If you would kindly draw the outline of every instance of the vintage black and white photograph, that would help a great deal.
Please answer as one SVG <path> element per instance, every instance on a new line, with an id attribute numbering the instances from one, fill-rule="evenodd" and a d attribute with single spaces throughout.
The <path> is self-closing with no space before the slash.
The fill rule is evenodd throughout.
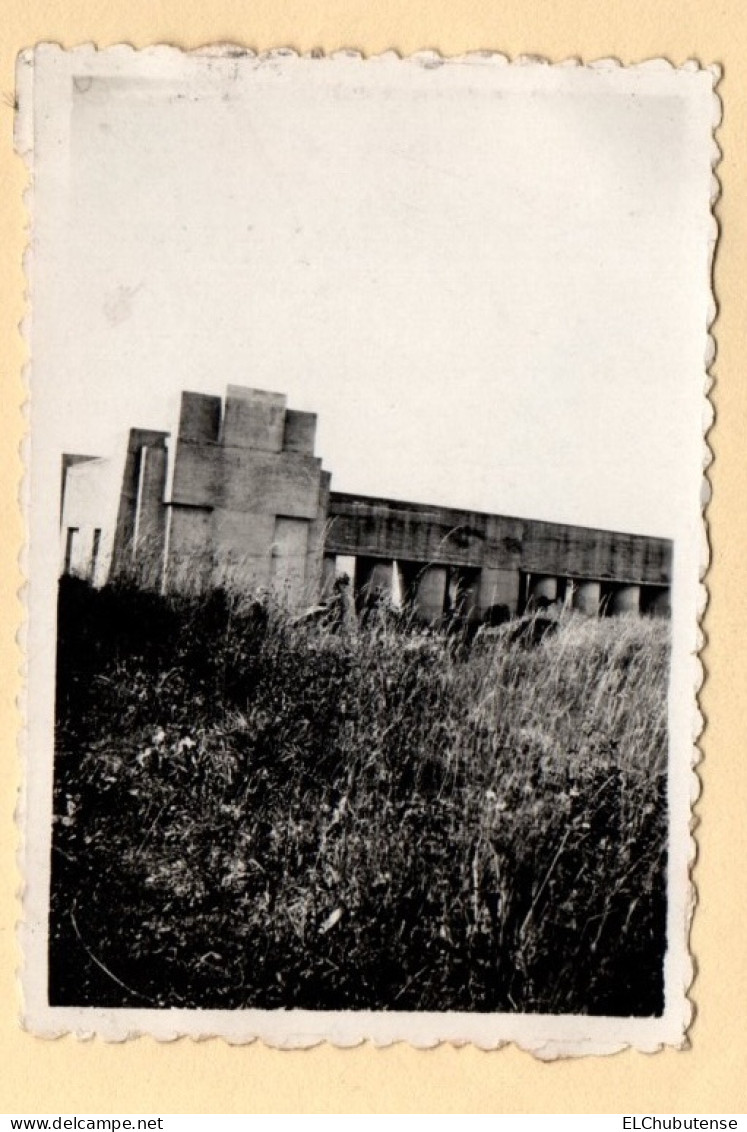
<path id="1" fill-rule="evenodd" d="M 549 1056 L 684 1044 L 688 1022 L 691 808 L 695 787 L 699 629 L 707 551 L 700 504 L 706 448 L 717 74 L 701 65 L 509 62 L 499 56 L 299 57 L 290 51 L 63 49 L 45 45 L 20 59 L 17 146 L 29 165 L 29 436 L 25 492 L 29 526 L 23 951 L 26 1026 L 40 1034 L 260 1037 L 275 1045 L 472 1041 L 489 1048 L 510 1040 Z"/>

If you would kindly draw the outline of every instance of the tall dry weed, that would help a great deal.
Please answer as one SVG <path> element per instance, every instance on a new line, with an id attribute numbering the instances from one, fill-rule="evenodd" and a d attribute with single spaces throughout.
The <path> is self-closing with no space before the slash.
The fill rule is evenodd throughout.
<path id="1" fill-rule="evenodd" d="M 650 1014 L 662 1010 L 665 916 L 668 624 L 654 620 L 564 618 L 557 632 L 534 648 L 506 633 L 469 649 L 459 639 L 374 617 L 356 637 L 336 634 L 323 624 L 295 624 L 279 606 L 217 591 L 201 598 L 159 597 L 128 589 L 96 592 L 72 583 L 61 601 L 51 971 L 52 996 L 60 1003 L 289 1007 L 329 1009 L 500 1010 Z"/>

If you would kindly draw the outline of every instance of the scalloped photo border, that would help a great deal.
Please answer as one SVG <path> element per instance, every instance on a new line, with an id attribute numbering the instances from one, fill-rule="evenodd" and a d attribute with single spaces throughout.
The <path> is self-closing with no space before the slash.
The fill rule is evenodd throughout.
<path id="1" fill-rule="evenodd" d="M 703 326 L 702 455 L 701 531 L 697 567 L 697 641 L 689 656 L 679 659 L 690 675 L 691 701 L 686 707 L 691 733 L 689 784 L 683 779 L 689 816 L 685 830 L 680 798 L 681 856 L 669 869 L 678 868 L 679 904 L 674 918 L 670 909 L 668 930 L 678 932 L 676 965 L 667 969 L 667 1006 L 661 1019 L 530 1014 L 409 1013 L 361 1011 L 118 1009 L 49 1007 L 46 1000 L 46 965 L 49 827 L 51 814 L 52 751 L 39 756 L 40 731 L 32 712 L 44 683 L 50 696 L 54 677 L 54 661 L 42 673 L 30 647 L 37 617 L 42 631 L 55 633 L 46 609 L 41 617 L 34 594 L 34 560 L 29 536 L 22 553 L 27 618 L 20 634 L 27 675 L 20 705 L 25 724 L 19 743 L 23 766 L 17 817 L 21 841 L 19 860 L 23 883 L 19 936 L 24 963 L 18 978 L 23 999 L 23 1026 L 34 1035 L 52 1039 L 66 1034 L 118 1043 L 148 1034 L 158 1040 L 221 1038 L 233 1045 L 261 1041 L 277 1049 L 304 1049 L 326 1042 L 346 1048 L 368 1042 L 379 1048 L 403 1041 L 423 1050 L 444 1043 L 494 1050 L 512 1043 L 541 1059 L 609 1054 L 628 1048 L 652 1053 L 667 1047 L 686 1048 L 697 1005 L 689 996 L 697 968 L 689 950 L 690 928 L 698 895 L 692 875 L 697 853 L 694 808 L 700 791 L 698 742 L 704 726 L 697 699 L 706 673 L 699 655 L 704 643 L 701 625 L 708 599 L 705 581 L 710 556 L 706 518 L 710 492 L 708 469 L 713 457 L 707 438 L 714 419 L 710 372 L 717 353 L 712 328 L 718 314 L 711 276 L 719 237 L 715 209 L 721 189 L 715 172 L 721 156 L 715 136 L 723 114 L 718 92 L 721 68 L 691 60 L 678 67 L 660 57 L 629 65 L 611 57 L 585 63 L 574 57 L 556 63 L 532 54 L 511 59 L 497 51 L 477 51 L 450 58 L 430 49 L 404 56 L 393 50 L 369 57 L 355 50 L 299 53 L 283 46 L 262 52 L 224 42 L 186 51 L 165 44 L 139 49 L 123 44 L 99 50 L 89 43 L 67 51 L 55 44 L 40 44 L 19 55 L 17 66 L 15 149 L 30 173 L 26 201 L 32 235 L 24 259 L 28 288 L 28 310 L 22 329 L 31 355 L 25 369 L 26 392 L 33 407 L 34 359 L 30 346 L 34 322 L 36 177 L 39 143 L 34 102 L 34 75 L 38 61 L 68 72 L 73 62 L 78 73 L 130 74 L 132 66 L 165 70 L 184 79 L 191 60 L 209 60 L 238 67 L 247 62 L 278 68 L 313 59 L 313 66 L 366 66 L 361 81 L 378 69 L 394 66 L 435 71 L 456 68 L 502 74 L 505 70 L 543 73 L 590 71 L 605 75 L 703 76 L 709 86 L 709 136 L 707 142 L 710 182 L 707 278 L 699 283 L 711 295 Z M 34 451 L 33 436 L 28 431 L 22 449 L 25 473 L 20 495 L 28 529 L 33 505 L 29 473 Z"/>

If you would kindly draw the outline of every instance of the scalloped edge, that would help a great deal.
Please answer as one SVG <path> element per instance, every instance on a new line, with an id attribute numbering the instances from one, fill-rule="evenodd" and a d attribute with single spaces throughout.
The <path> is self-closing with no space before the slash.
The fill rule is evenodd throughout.
<path id="1" fill-rule="evenodd" d="M 88 41 L 67 49 L 58 41 L 43 41 L 19 53 L 16 62 L 16 110 L 14 124 L 14 150 L 26 166 L 27 182 L 23 197 L 31 233 L 34 192 L 32 75 L 25 70 L 39 49 L 56 51 L 67 56 L 142 56 L 178 58 L 193 56 L 216 60 L 252 58 L 264 63 L 291 58 L 331 63 L 337 60 L 353 60 L 372 64 L 396 61 L 417 63 L 429 71 L 452 65 L 511 68 L 585 69 L 602 73 L 631 72 L 709 73 L 712 89 L 710 228 L 707 267 L 710 297 L 705 332 L 702 424 L 701 548 L 698 585 L 697 650 L 693 657 L 693 703 L 688 872 L 689 888 L 684 930 L 689 972 L 684 994 L 689 1015 L 685 1021 L 681 1041 L 575 1038 L 499 1036 L 489 1040 L 438 1034 L 420 1038 L 395 1032 L 388 1036 L 315 1034 L 292 1034 L 276 1039 L 267 1031 L 238 1035 L 168 1024 L 174 1016 L 227 1017 L 282 1018 L 286 1032 L 293 1017 L 303 1011 L 151 1011 L 123 1010 L 122 1015 L 156 1015 L 165 1025 L 142 1027 L 114 1019 L 112 1010 L 85 1007 L 72 1012 L 105 1015 L 107 1026 L 36 1025 L 27 1014 L 20 1017 L 21 1026 L 41 1039 L 55 1040 L 69 1035 L 81 1041 L 99 1040 L 111 1045 L 148 1037 L 164 1044 L 189 1039 L 195 1042 L 222 1041 L 231 1046 L 259 1043 L 284 1051 L 308 1049 L 327 1044 L 339 1050 L 369 1045 L 378 1050 L 402 1043 L 423 1051 L 447 1044 L 457 1049 L 472 1045 L 485 1053 L 513 1046 L 544 1061 L 583 1056 L 608 1056 L 630 1050 L 650 1054 L 673 1048 L 688 1049 L 698 1006 L 691 992 L 697 980 L 697 961 L 689 946 L 698 893 L 694 875 L 697 864 L 697 804 L 702 791 L 700 741 L 707 725 L 698 698 L 708 674 L 701 656 L 708 643 L 703 628 L 709 597 L 706 581 L 711 558 L 708 517 L 712 488 L 708 473 L 715 456 L 708 439 L 717 415 L 710 395 L 716 380 L 713 370 L 717 357 L 717 342 L 713 332 L 719 313 L 714 277 L 721 228 L 716 210 L 723 190 L 716 170 L 723 156 L 717 137 L 724 109 L 718 88 L 723 76 L 722 65 L 689 58 L 679 65 L 660 55 L 625 64 L 618 56 L 584 60 L 576 55 L 557 60 L 534 54 L 511 55 L 488 48 L 450 55 L 431 48 L 404 54 L 393 48 L 371 54 L 352 48 L 298 50 L 283 45 L 259 50 L 231 41 L 208 43 L 186 50 L 163 42 L 139 47 L 125 41 L 101 47 Z M 29 507 L 31 360 L 28 336 L 32 320 L 31 289 L 34 262 L 32 237 L 23 254 L 26 312 L 18 328 L 27 352 L 22 372 L 24 399 L 19 408 L 27 428 L 19 449 L 24 471 L 18 488 L 23 515 Z M 22 937 L 31 929 L 22 917 L 27 884 L 24 875 L 26 812 L 26 726 L 22 721 L 17 745 L 21 764 L 21 784 L 15 817 L 19 835 L 17 861 L 21 882 L 18 895 L 23 909 L 15 930 L 24 957 L 17 978 L 22 1000 L 27 973 Z M 27 659 L 29 539 L 25 540 L 17 559 L 25 581 L 18 593 L 26 613 L 16 637 L 23 660 L 23 685 L 16 702 L 21 720 L 25 720 Z M 432 1019 L 436 1030 L 445 1017 L 463 1019 L 465 1033 L 478 1015 L 400 1014 L 382 1011 L 379 1017 Z M 486 1016 L 510 1020 L 539 1019 L 580 1020 L 580 1016 L 503 1014 Z M 360 1019 L 375 1016 L 362 1010 L 345 1016 Z M 25 122 L 18 106 L 25 101 L 29 108 Z M 324 1012 L 313 1012 L 317 1021 L 325 1017 Z M 68 1008 L 50 1008 L 64 1014 Z"/>

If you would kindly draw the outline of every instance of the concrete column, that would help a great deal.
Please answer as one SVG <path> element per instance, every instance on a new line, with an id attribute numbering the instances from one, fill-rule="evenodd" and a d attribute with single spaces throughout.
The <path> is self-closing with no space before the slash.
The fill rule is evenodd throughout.
<path id="1" fill-rule="evenodd" d="M 415 599 L 415 609 L 418 615 L 423 619 L 430 622 L 435 622 L 443 616 L 447 581 L 447 568 L 443 566 L 427 566 L 419 575 Z"/>
<path id="2" fill-rule="evenodd" d="M 480 574 L 478 599 L 480 616 L 484 615 L 491 607 L 498 605 L 505 605 L 512 614 L 516 613 L 519 603 L 521 575 L 519 569 L 507 568 L 483 567 Z"/>
<path id="3" fill-rule="evenodd" d="M 331 474 L 322 470 L 320 477 L 317 515 L 309 523 L 307 560 L 306 565 L 306 590 L 310 603 L 318 601 L 325 586 L 324 545 L 327 522 Z M 332 573 L 332 583 L 335 577 Z"/>
<path id="4" fill-rule="evenodd" d="M 377 560 L 372 565 L 366 581 L 366 587 L 370 595 L 379 594 L 390 598 L 392 591 L 393 569 L 393 560 Z"/>
<path id="5" fill-rule="evenodd" d="M 640 613 L 640 585 L 623 585 L 614 589 L 611 596 L 609 606 L 609 611 L 611 614 Z"/>
<path id="6" fill-rule="evenodd" d="M 573 602 L 573 608 L 582 613 L 595 616 L 599 613 L 601 594 L 601 585 L 598 581 L 574 581 Z"/>
<path id="7" fill-rule="evenodd" d="M 479 617 L 479 587 L 480 579 L 479 572 L 463 568 L 452 567 L 449 572 L 449 607 L 452 613 L 457 613 L 461 619 L 472 621 Z"/>
<path id="8" fill-rule="evenodd" d="M 652 592 L 647 603 L 646 612 L 654 616 L 666 617 L 670 615 L 671 611 L 671 594 L 668 588 L 658 589 Z"/>
<path id="9" fill-rule="evenodd" d="M 287 410 L 285 395 L 229 385 L 221 421 L 221 404 L 218 399 L 193 395 L 183 396 L 180 434 L 175 455 L 171 492 L 171 505 L 209 511 L 213 521 L 206 546 L 215 560 L 215 580 L 244 590 L 264 590 L 270 585 L 281 601 L 296 609 L 320 601 L 330 478 L 313 455 L 315 415 Z M 175 558 L 181 555 L 179 537 L 189 525 L 180 520 L 172 526 L 171 555 Z M 196 533 L 189 528 L 188 541 Z"/>
<path id="10" fill-rule="evenodd" d="M 393 560 L 375 559 L 361 556 L 356 559 L 355 582 L 355 600 L 358 611 L 365 620 L 369 615 L 382 607 L 390 604 L 392 595 Z"/>
<path id="11" fill-rule="evenodd" d="M 407 601 L 407 583 L 406 574 L 401 563 L 395 560 L 393 567 L 392 586 L 392 603 L 394 607 L 401 610 L 405 608 Z"/>
<path id="12" fill-rule="evenodd" d="M 121 572 L 130 572 L 132 568 L 137 508 L 142 492 L 140 479 L 144 466 L 142 451 L 144 449 L 164 448 L 168 433 L 151 430 L 132 428 L 129 434 L 113 541 L 111 573 L 115 575 Z"/>
<path id="13" fill-rule="evenodd" d="M 164 502 L 168 453 L 166 447 L 150 447 L 144 446 L 141 451 L 139 489 L 137 498 L 133 542 L 133 557 L 136 563 L 135 569 L 139 584 L 145 587 L 159 587 L 162 578 L 164 562 L 166 523 L 166 508 Z"/>
<path id="14" fill-rule="evenodd" d="M 558 592 L 558 581 L 556 577 L 544 575 L 532 576 L 530 586 L 530 598 L 536 600 L 541 598 L 552 602 L 556 600 Z"/>

